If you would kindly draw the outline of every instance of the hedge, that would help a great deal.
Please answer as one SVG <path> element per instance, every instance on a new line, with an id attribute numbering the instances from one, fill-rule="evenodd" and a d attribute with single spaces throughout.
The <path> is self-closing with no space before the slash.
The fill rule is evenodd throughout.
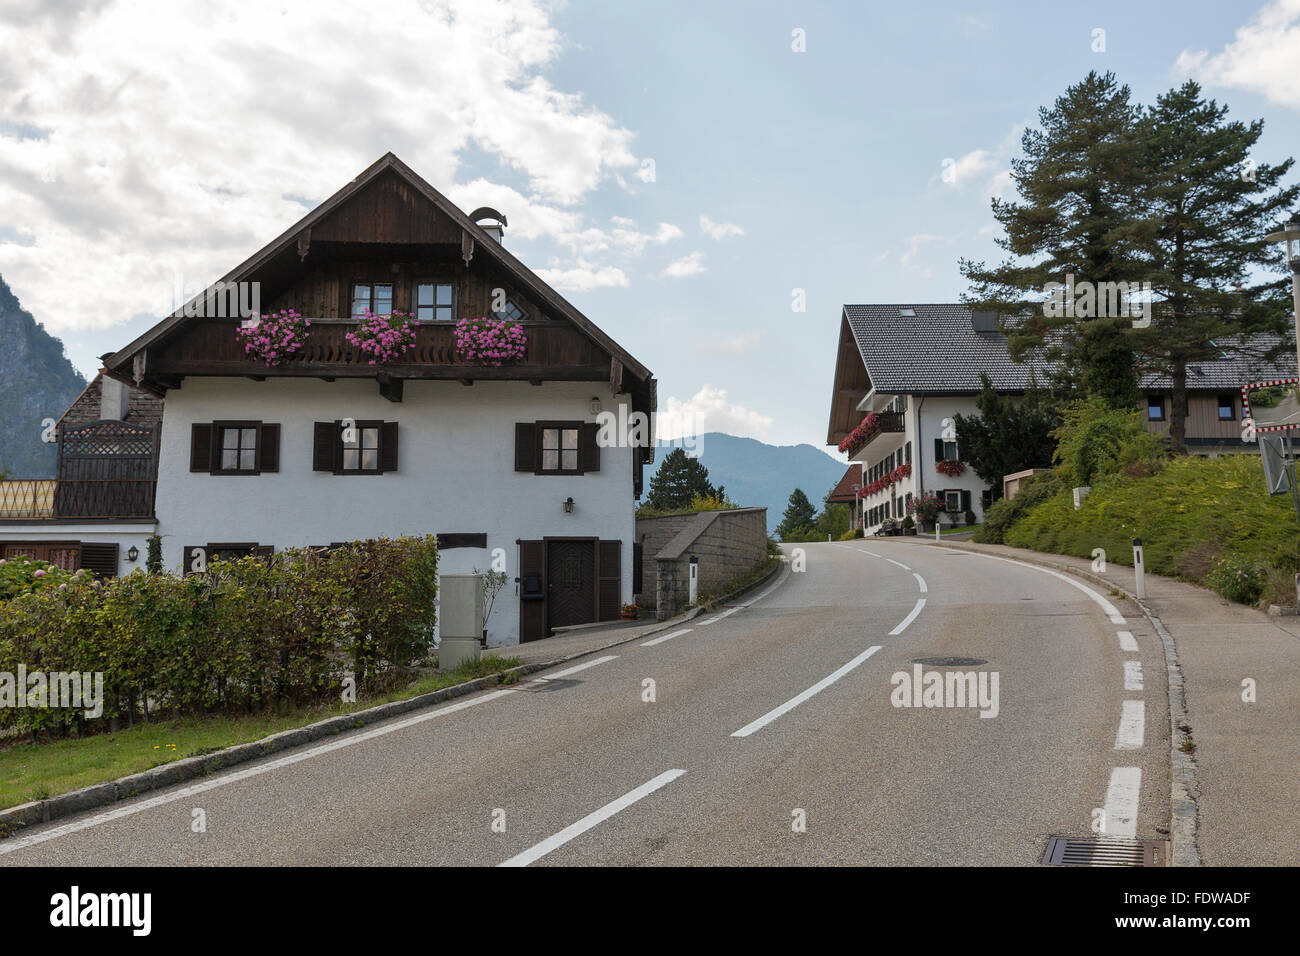
<path id="1" fill-rule="evenodd" d="M 117 579 L 71 578 L 54 587 L 41 587 L 0 604 L 0 672 L 75 672 L 104 674 L 104 708 L 99 718 L 89 719 L 78 709 L 0 707 L 0 728 L 26 732 L 95 729 L 117 719 L 131 721 L 158 715 L 236 714 L 338 699 L 345 674 L 353 674 L 359 686 L 429 656 L 435 619 L 437 540 L 431 536 L 352 542 L 332 549 L 289 549 L 271 556 L 210 561 L 207 573 L 182 577 L 139 570 Z"/>

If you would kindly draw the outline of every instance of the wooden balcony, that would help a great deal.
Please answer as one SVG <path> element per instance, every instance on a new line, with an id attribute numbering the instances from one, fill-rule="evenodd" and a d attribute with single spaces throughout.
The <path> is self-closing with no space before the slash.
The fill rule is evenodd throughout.
<path id="1" fill-rule="evenodd" d="M 266 376 L 374 377 L 382 373 L 393 378 L 465 379 L 517 379 L 540 378 L 584 380 L 603 380 L 609 376 L 610 357 L 576 329 L 561 322 L 539 321 L 521 323 L 527 338 L 524 358 L 498 367 L 462 362 L 457 353 L 454 323 L 425 322 L 415 327 L 416 345 L 394 361 L 378 366 L 370 364 L 369 357 L 347 341 L 346 334 L 355 328 L 354 321 L 312 318 L 305 346 L 282 364 L 273 367 L 246 355 L 235 320 L 214 320 L 198 323 L 148 361 L 147 374 L 163 376 L 192 374 Z"/>

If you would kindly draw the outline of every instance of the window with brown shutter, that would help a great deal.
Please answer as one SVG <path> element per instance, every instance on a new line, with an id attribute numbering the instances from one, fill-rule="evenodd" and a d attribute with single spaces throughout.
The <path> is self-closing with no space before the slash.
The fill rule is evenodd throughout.
<path id="1" fill-rule="evenodd" d="M 314 422 L 313 447 L 313 470 L 330 472 L 337 475 L 378 475 L 398 469 L 398 423 L 374 420 L 354 421 Z"/>
<path id="2" fill-rule="evenodd" d="M 597 571 L 598 621 L 618 620 L 621 612 L 621 541 L 599 540 L 597 544 Z"/>
<path id="3" fill-rule="evenodd" d="M 519 472 L 536 473 L 538 466 L 538 444 L 536 424 L 531 422 L 516 423 L 515 444 L 515 470 Z"/>

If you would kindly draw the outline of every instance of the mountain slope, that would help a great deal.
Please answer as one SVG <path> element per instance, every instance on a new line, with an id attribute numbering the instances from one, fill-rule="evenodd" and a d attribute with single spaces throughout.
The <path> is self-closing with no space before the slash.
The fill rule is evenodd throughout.
<path id="1" fill-rule="evenodd" d="M 701 463 L 708 469 L 710 484 L 724 486 L 727 496 L 741 506 L 767 506 L 769 532 L 780 521 L 790 494 L 796 487 L 801 488 L 820 511 L 824 495 L 840 480 L 847 466 L 823 451 L 811 445 L 773 446 L 754 439 L 713 432 L 695 438 Z M 666 452 L 675 446 L 670 442 L 660 442 L 656 460 L 661 463 Z"/>
<path id="2" fill-rule="evenodd" d="M 60 340 L 48 334 L 20 304 L 5 282 L 0 277 L 0 339 L 6 346 L 0 353 L 0 469 L 7 470 L 13 478 L 53 477 L 56 464 L 56 446 L 41 441 L 42 421 L 47 418 L 58 419 L 85 386 L 85 380 L 66 357 Z"/>

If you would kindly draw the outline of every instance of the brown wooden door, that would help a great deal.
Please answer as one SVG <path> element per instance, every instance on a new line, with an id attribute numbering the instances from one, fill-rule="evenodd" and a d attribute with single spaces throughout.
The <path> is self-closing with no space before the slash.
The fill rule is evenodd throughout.
<path id="1" fill-rule="evenodd" d="M 547 623 L 548 629 L 592 622 L 596 620 L 595 542 L 588 540 L 552 540 L 547 542 Z"/>

